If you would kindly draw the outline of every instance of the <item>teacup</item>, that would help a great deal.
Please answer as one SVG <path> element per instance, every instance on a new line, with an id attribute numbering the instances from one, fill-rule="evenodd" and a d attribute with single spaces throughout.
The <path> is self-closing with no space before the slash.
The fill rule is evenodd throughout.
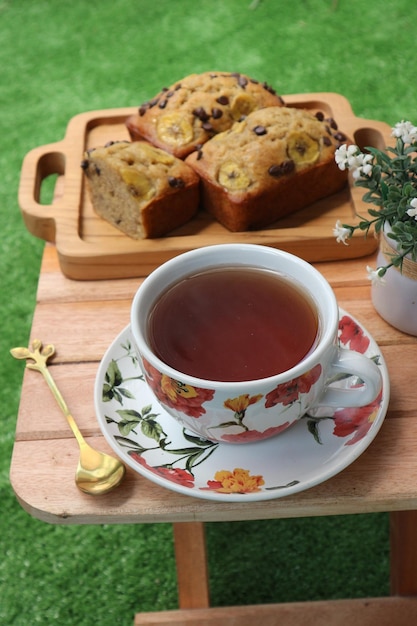
<path id="1" fill-rule="evenodd" d="M 365 406 L 375 400 L 381 388 L 382 380 L 378 366 L 364 355 L 338 346 L 339 309 L 334 293 L 322 274 L 310 264 L 287 252 L 257 244 L 221 244 L 199 248 L 175 257 L 154 270 L 138 288 L 131 305 L 131 329 L 134 345 L 145 379 L 163 408 L 184 427 L 204 439 L 228 443 L 247 443 L 272 437 L 282 432 L 307 413 L 320 407 L 352 407 Z M 355 375 L 361 383 L 343 388 L 331 384 L 333 379 Z"/>

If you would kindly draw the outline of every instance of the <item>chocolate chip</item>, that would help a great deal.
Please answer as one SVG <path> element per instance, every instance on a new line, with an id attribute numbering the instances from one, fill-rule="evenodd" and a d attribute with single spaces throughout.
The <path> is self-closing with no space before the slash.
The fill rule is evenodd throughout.
<path id="1" fill-rule="evenodd" d="M 281 168 L 279 165 L 271 165 L 268 170 L 268 174 L 274 177 L 278 177 L 281 176 L 282 173 Z"/>
<path id="2" fill-rule="evenodd" d="M 206 131 L 210 132 L 214 130 L 212 124 L 209 122 L 207 121 L 202 123 L 202 128 Z"/>
<path id="3" fill-rule="evenodd" d="M 115 140 L 110 140 L 104 144 L 104 147 L 107 148 L 112 146 L 116 144 L 127 144 L 131 143 L 130 141 L 126 140 L 119 140 L 113 141 Z"/>
<path id="4" fill-rule="evenodd" d="M 83 159 L 85 160 L 82 160 L 81 164 L 81 168 L 85 171 L 88 169 L 89 165 L 89 161 L 87 159 Z"/>
<path id="5" fill-rule="evenodd" d="M 282 163 L 281 166 L 282 169 L 284 174 L 288 174 L 295 170 L 295 164 L 293 160 L 287 160 Z"/>
<path id="6" fill-rule="evenodd" d="M 290 173 L 294 170 L 295 166 L 294 161 L 288 160 L 283 162 L 279 165 L 272 165 L 268 170 L 268 174 L 274 177 L 279 177 Z"/>
<path id="7" fill-rule="evenodd" d="M 223 113 L 224 112 L 220 109 L 215 107 L 216 108 L 213 108 L 211 113 L 213 118 L 216 119 L 218 119 L 222 117 Z"/>
<path id="8" fill-rule="evenodd" d="M 180 178 L 169 176 L 168 179 L 169 186 L 173 188 L 181 188 L 185 186 L 185 185 L 184 181 Z"/>
<path id="9" fill-rule="evenodd" d="M 253 128 L 253 133 L 254 131 L 256 135 L 261 136 L 267 134 L 267 130 L 264 126 L 260 125 L 258 125 Z"/>
<path id="10" fill-rule="evenodd" d="M 99 167 L 95 164 L 94 165 L 95 171 L 98 176 L 102 175 L 101 174 L 101 171 Z"/>
<path id="11" fill-rule="evenodd" d="M 203 122 L 206 122 L 209 118 L 209 116 L 203 107 L 198 107 L 192 111 L 193 115 L 195 116 Z"/>
<path id="12" fill-rule="evenodd" d="M 330 126 L 333 130 L 338 130 L 338 127 L 336 121 L 332 118 L 328 118 L 328 120 L 327 120 Z"/>
<path id="13" fill-rule="evenodd" d="M 168 100 L 166 99 L 159 101 L 158 107 L 161 109 L 164 109 L 166 106 L 168 102 Z"/>
<path id="14" fill-rule="evenodd" d="M 321 111 L 317 111 L 319 112 L 316 112 L 315 116 L 318 120 L 322 122 L 324 119 L 324 115 Z"/>
<path id="15" fill-rule="evenodd" d="M 239 76 L 238 79 L 238 84 L 243 88 L 245 88 L 247 86 L 248 82 L 247 78 L 243 76 Z"/>
<path id="16" fill-rule="evenodd" d="M 144 103 L 139 107 L 138 111 L 140 116 L 142 116 L 146 113 L 148 109 L 152 108 L 158 102 L 158 98 L 155 99 Z"/>
<path id="17" fill-rule="evenodd" d="M 227 96 L 223 95 L 224 96 L 219 96 L 216 100 L 219 104 L 224 105 L 228 105 L 229 103 L 229 99 Z"/>
<path id="18" fill-rule="evenodd" d="M 340 132 L 335 133 L 334 137 L 335 137 L 336 140 L 342 142 L 346 140 L 346 135 L 339 131 Z"/>
<path id="19" fill-rule="evenodd" d="M 323 143 L 325 146 L 329 146 L 332 145 L 332 142 L 330 138 L 326 136 L 324 137 L 323 138 Z"/>
<path id="20" fill-rule="evenodd" d="M 273 95 L 276 95 L 276 91 L 267 83 L 265 81 L 262 85 L 264 89 Z"/>

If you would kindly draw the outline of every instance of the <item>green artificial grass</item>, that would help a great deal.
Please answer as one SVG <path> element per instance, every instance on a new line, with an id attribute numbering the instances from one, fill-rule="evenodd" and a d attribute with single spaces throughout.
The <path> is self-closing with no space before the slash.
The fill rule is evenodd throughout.
<path id="1" fill-rule="evenodd" d="M 43 244 L 25 230 L 17 202 L 17 190 L 22 159 L 31 148 L 62 139 L 69 119 L 81 111 L 138 105 L 163 87 L 190 73 L 211 70 L 241 71 L 268 82 L 281 94 L 331 91 L 347 96 L 357 116 L 393 123 L 405 118 L 417 123 L 417 86 L 415 64 L 415 31 L 417 4 L 406 0 L 297 0 L 291 3 L 274 0 L 153 0 L 71 0 L 0 0 L 0 106 L 1 142 L 0 158 L 1 266 L 2 322 L 1 326 L 0 517 L 0 623 L 9 626 L 59 624 L 63 626 L 132 625 L 134 612 L 176 608 L 177 600 L 171 525 L 93 526 L 51 526 L 30 517 L 17 503 L 8 478 L 23 367 L 9 356 L 10 347 L 28 342 Z M 388 594 L 388 515 L 378 514 L 308 519 L 207 524 L 213 605 L 224 605 Z"/>

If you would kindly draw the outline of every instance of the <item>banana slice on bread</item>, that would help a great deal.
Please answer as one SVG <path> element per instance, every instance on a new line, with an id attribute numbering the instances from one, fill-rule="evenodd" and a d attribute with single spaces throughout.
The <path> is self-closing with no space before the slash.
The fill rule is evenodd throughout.
<path id="1" fill-rule="evenodd" d="M 218 221 L 232 231 L 243 231 L 262 228 L 271 224 L 281 217 L 305 207 L 341 189 L 347 182 L 346 172 L 339 170 L 334 159 L 335 150 L 346 138 L 337 128 L 333 120 L 326 120 L 323 115 L 314 115 L 306 110 L 288 107 L 267 107 L 248 114 L 243 120 L 234 124 L 229 130 L 218 134 L 202 146 L 200 150 L 189 155 L 185 160 L 201 178 L 201 203 Z"/>
<path id="2" fill-rule="evenodd" d="M 283 101 L 268 84 L 260 82 L 241 73 L 206 72 L 201 74 L 193 74 L 162 90 L 155 96 L 140 106 L 136 115 L 130 116 L 126 122 L 132 140 L 144 139 L 180 158 L 184 158 L 218 133 L 229 129 L 236 121 L 240 121 L 253 111 L 267 106 L 283 106 Z"/>
<path id="3" fill-rule="evenodd" d="M 111 142 L 106 146 L 87 151 L 82 166 L 87 178 L 90 198 L 95 212 L 115 227 L 131 237 L 136 239 L 160 237 L 185 223 L 194 216 L 198 209 L 199 199 L 199 176 L 182 161 L 167 153 L 145 142 Z"/>

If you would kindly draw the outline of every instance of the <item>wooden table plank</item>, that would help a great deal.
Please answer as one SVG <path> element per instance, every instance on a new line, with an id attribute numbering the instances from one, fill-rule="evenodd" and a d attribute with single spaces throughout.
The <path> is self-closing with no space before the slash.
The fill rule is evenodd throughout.
<path id="1" fill-rule="evenodd" d="M 257 623 L 266 626 L 302 626 L 313 624 L 317 626 L 344 626 L 352 624 L 359 626 L 411 626 L 416 623 L 417 615 L 417 598 L 367 598 L 363 599 L 324 601 L 256 605 L 236 607 L 219 607 L 207 609 L 196 609 L 137 614 L 133 626 L 252 626 Z"/>
<path id="2" fill-rule="evenodd" d="M 116 300 L 94 300 L 88 301 L 39 303 L 35 311 L 31 334 L 31 338 L 38 338 L 48 343 L 55 343 L 59 353 L 60 361 L 78 362 L 83 361 L 100 360 L 106 350 L 119 333 L 130 323 L 131 298 Z M 340 306 L 358 319 L 369 331 L 380 346 L 408 346 L 417 347 L 417 338 L 401 333 L 376 316 L 372 303 L 362 295 L 361 289 L 352 287 L 343 291 L 335 290 Z"/>
<path id="3" fill-rule="evenodd" d="M 405 418 L 387 419 L 373 443 L 354 463 L 336 476 L 309 490 L 282 498 L 249 504 L 228 502 L 221 503 L 185 496 L 158 486 L 130 470 L 123 484 L 113 492 L 101 497 L 92 497 L 78 492 L 73 482 L 78 453 L 76 442 L 71 438 L 36 441 L 16 441 L 12 458 L 11 483 L 23 507 L 35 517 L 53 523 L 127 523 L 247 520 L 332 515 L 417 509 L 417 464 L 415 450 L 417 446 L 417 421 Z M 87 440 L 99 449 L 110 451 L 103 437 L 94 437 Z"/>
<path id="4" fill-rule="evenodd" d="M 19 417 L 16 428 L 16 441 L 72 437 L 71 432 L 54 399 L 40 374 L 30 370 L 25 370 L 23 384 L 25 392 L 22 396 L 20 404 Z M 62 352 L 59 348 L 55 363 L 50 366 L 51 372 L 85 436 L 97 436 L 101 434 L 95 415 L 94 402 L 94 385 L 98 367 L 98 360 L 77 363 L 62 357 Z M 404 386 L 404 379 L 413 380 L 415 368 L 415 347 L 411 345 L 402 346 L 400 352 L 396 346 L 389 345 L 383 348 L 382 352 L 387 364 L 390 377 L 391 391 L 391 400 L 386 420 L 397 418 L 415 420 L 416 412 L 415 388 L 411 385 Z M 42 407 L 41 416 L 36 407 Z"/>

